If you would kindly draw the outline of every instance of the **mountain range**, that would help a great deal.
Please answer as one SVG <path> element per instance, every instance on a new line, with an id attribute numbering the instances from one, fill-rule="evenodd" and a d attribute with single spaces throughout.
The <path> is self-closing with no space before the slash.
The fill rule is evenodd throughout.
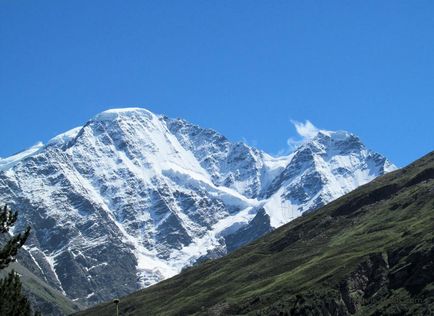
<path id="1" fill-rule="evenodd" d="M 40 143 L 11 157 L 0 159 L 0 200 L 20 212 L 17 231 L 30 224 L 33 232 L 25 247 L 26 260 L 22 264 L 44 282 L 77 304 L 91 305 L 133 292 L 173 276 L 195 264 L 225 255 L 304 214 L 311 212 L 381 175 L 396 169 L 385 157 L 366 148 L 358 137 L 348 132 L 319 130 L 317 134 L 286 156 L 275 157 L 241 142 L 232 142 L 214 130 L 200 127 L 181 119 L 171 119 L 140 108 L 112 109 L 101 113 L 82 125 L 58 136 L 44 144 Z"/>
<path id="2" fill-rule="evenodd" d="M 287 224 L 221 258 L 208 261 L 190 268 L 174 277 L 119 299 L 120 315 L 227 315 L 306 316 L 313 315 L 336 316 L 378 316 L 382 315 L 419 316 L 433 315 L 434 306 L 434 152 L 431 153 L 404 168 L 380 177 L 366 184 L 311 213 L 306 213 Z M 111 301 L 76 314 L 82 316 L 112 316 L 117 308 Z"/>

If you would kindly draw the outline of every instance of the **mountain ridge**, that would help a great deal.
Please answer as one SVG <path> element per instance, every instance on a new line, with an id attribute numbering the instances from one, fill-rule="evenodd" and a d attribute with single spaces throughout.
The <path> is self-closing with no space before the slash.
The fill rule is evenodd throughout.
<path id="1" fill-rule="evenodd" d="M 82 126 L 56 136 L 45 145 L 40 145 L 15 157 L 0 160 L 0 198 L 23 213 L 16 229 L 28 222 L 33 226 L 35 234 L 29 239 L 29 251 L 50 285 L 82 304 L 93 304 L 153 284 L 178 273 L 184 268 L 204 259 L 219 257 L 306 212 L 312 211 L 364 183 L 395 168 L 387 159 L 367 149 L 356 136 L 347 132 L 320 131 L 317 136 L 287 156 L 275 158 L 259 150 L 239 142 L 233 143 L 214 130 L 199 127 L 184 120 L 158 116 L 145 109 L 129 108 L 104 111 Z"/>

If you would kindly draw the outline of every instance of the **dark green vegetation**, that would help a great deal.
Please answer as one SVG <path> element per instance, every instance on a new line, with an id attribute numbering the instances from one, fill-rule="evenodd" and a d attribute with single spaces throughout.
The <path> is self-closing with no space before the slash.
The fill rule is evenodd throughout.
<path id="1" fill-rule="evenodd" d="M 13 263 L 6 269 L 0 272 L 0 277 L 6 276 L 9 271 L 13 269 L 15 271 L 20 275 L 20 279 L 22 283 L 23 292 L 30 302 L 33 307 L 42 313 L 42 315 L 67 315 L 77 311 L 83 308 L 78 304 L 73 302 L 69 299 L 65 297 L 62 293 L 48 285 L 47 283 L 30 271 L 20 263 L 21 256 L 19 257 L 17 262 Z"/>
<path id="2" fill-rule="evenodd" d="M 14 261 L 19 249 L 23 246 L 27 239 L 30 233 L 30 227 L 27 227 L 25 231 L 9 238 L 4 239 L 4 241 L 0 250 L 0 269 L 6 268 L 10 263 Z M 18 216 L 18 213 L 11 210 L 5 205 L 1 211 L 0 209 L 0 234 L 7 234 L 16 221 Z"/>
<path id="3" fill-rule="evenodd" d="M 6 277 L 0 280 L 0 309 L 1 315 L 24 315 L 31 315 L 31 307 L 29 302 L 26 297 L 22 293 L 22 287 L 20 279 L 18 275 L 15 271 L 11 271 Z"/>
<path id="4" fill-rule="evenodd" d="M 12 270 L 4 278 L 0 280 L 0 315 L 11 316 L 31 315 L 31 308 L 30 303 L 26 297 L 22 294 L 22 288 L 19 276 Z M 19 249 L 24 245 L 30 233 L 30 229 L 29 227 L 23 232 L 10 237 L 8 234 L 10 230 L 15 224 L 19 213 L 11 211 L 6 205 L 0 212 L 0 232 L 2 235 L 2 239 L 0 253 L 0 270 L 7 268 L 10 263 L 14 261 Z"/>
<path id="5" fill-rule="evenodd" d="M 351 315 L 434 315 L 434 156 L 433 152 L 407 167 L 377 179 L 313 213 L 301 217 L 248 245 L 221 259 L 205 262 L 189 269 L 177 276 L 120 299 L 120 315 Z M 78 315 L 114 315 L 114 303 L 106 303 L 80 313 Z"/>

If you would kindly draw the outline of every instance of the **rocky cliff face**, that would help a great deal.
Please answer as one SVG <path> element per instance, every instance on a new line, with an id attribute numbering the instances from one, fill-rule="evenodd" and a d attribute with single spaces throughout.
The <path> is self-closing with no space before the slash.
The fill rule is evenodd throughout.
<path id="1" fill-rule="evenodd" d="M 205 258 L 221 256 L 306 212 L 312 211 L 384 173 L 396 168 L 383 157 L 367 149 L 356 136 L 347 132 L 320 131 L 316 137 L 287 156 L 276 158 L 242 143 L 234 143 L 212 130 L 199 127 L 183 120 L 158 116 L 144 109 L 122 109 L 103 112 L 83 125 L 56 137 L 45 145 L 40 144 L 15 156 L 0 160 L 0 200 L 21 211 L 19 229 L 28 223 L 33 227 L 33 234 L 27 245 L 27 251 L 43 279 L 72 299 L 88 305 L 128 293 L 179 273 L 185 267 Z"/>

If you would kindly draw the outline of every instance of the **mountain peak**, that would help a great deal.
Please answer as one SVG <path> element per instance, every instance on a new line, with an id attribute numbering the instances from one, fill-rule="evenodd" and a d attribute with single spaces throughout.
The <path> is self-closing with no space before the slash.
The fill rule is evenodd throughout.
<path id="1" fill-rule="evenodd" d="M 319 130 L 318 134 L 315 136 L 318 138 L 322 137 L 326 137 L 330 138 L 334 140 L 345 140 L 351 138 L 356 137 L 355 135 L 347 131 L 343 130 L 333 131 L 323 130 Z"/>
<path id="2" fill-rule="evenodd" d="M 311 139 L 299 147 L 296 151 L 299 151 L 307 148 L 311 150 L 316 153 L 335 153 L 336 151 L 342 154 L 347 154 L 351 152 L 357 151 L 366 150 L 366 146 L 362 142 L 359 137 L 354 134 L 347 131 L 340 130 L 338 131 L 333 131 L 319 130 L 317 134 Z"/>
<path id="3" fill-rule="evenodd" d="M 356 142 L 361 143 L 361 141 L 359 137 L 352 133 L 344 130 L 331 131 L 325 130 L 319 130 L 317 134 L 312 139 L 312 141 L 317 142 L 325 143 L 346 142 Z"/>
<path id="4" fill-rule="evenodd" d="M 149 119 L 157 115 L 148 110 L 143 108 L 135 107 L 130 107 L 128 108 L 120 108 L 110 109 L 102 112 L 96 115 L 93 119 L 95 121 L 114 121 L 120 118 L 128 118 L 141 117 L 145 117 Z"/>

